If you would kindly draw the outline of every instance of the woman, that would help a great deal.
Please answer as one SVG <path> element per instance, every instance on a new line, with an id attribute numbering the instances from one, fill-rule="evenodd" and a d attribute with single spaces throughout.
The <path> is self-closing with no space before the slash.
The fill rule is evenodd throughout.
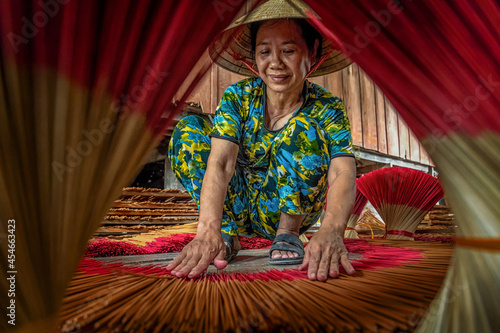
<path id="1" fill-rule="evenodd" d="M 320 34 L 304 20 L 290 17 L 304 17 L 302 11 L 296 16 L 297 7 L 291 8 L 287 1 L 269 1 L 264 5 L 281 6 L 278 10 L 271 11 L 263 5 L 250 15 L 253 20 L 250 29 L 252 49 L 259 77 L 253 77 L 234 84 L 226 90 L 217 109 L 212 128 L 199 117 L 189 116 L 180 121 L 173 134 L 169 154 L 173 170 L 199 206 L 200 212 L 197 235 L 168 267 L 178 277 L 195 277 L 204 272 L 212 261 L 218 269 L 223 269 L 241 247 L 237 235 L 260 235 L 274 240 L 269 257 L 270 264 L 301 264 L 299 269 L 308 269 L 309 279 L 324 281 L 328 276 L 337 277 L 339 261 L 350 275 L 355 272 L 348 260 L 342 236 L 355 199 L 355 161 L 353 157 L 348 121 L 341 100 L 322 88 L 305 80 L 320 57 L 323 40 Z M 328 191 L 328 202 L 321 226 L 309 243 L 305 250 L 298 236 L 319 220 Z M 282 15 L 263 21 L 259 19 L 258 10 Z"/>

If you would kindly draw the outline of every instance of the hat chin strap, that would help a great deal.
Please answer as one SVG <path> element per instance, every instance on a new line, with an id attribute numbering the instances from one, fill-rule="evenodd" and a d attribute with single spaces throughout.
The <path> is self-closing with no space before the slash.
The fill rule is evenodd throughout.
<path id="1" fill-rule="evenodd" d="M 254 65 L 245 58 L 235 53 L 230 53 L 230 54 L 234 60 L 239 61 L 240 61 L 252 72 L 258 76 L 260 76 L 258 72 L 252 67 Z"/>
<path id="2" fill-rule="evenodd" d="M 307 78 L 329 57 L 331 53 L 331 50 L 321 57 L 321 58 L 309 71 L 306 76 L 306 78 Z"/>

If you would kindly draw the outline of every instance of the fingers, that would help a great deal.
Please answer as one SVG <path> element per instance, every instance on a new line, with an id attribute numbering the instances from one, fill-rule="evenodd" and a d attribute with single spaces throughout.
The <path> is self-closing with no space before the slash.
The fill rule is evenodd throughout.
<path id="1" fill-rule="evenodd" d="M 343 253 L 340 260 L 342 265 L 347 274 L 351 275 L 355 273 L 356 272 L 349 260 L 348 257 L 347 253 Z"/>
<path id="2" fill-rule="evenodd" d="M 193 278 L 198 276 L 206 270 L 210 264 L 212 260 L 210 256 L 204 255 L 198 260 L 198 261 L 196 265 L 195 266 L 190 268 L 189 267 L 185 268 L 190 270 L 187 274 L 188 278 Z"/>
<path id="3" fill-rule="evenodd" d="M 298 269 L 301 270 L 306 270 L 308 268 L 309 264 L 309 259 L 310 255 L 309 253 L 309 249 L 306 247 L 303 261 L 301 265 L 299 265 Z"/>
<path id="4" fill-rule="evenodd" d="M 348 259 L 348 253 L 342 239 L 328 240 L 326 241 L 320 237 L 316 243 L 314 236 L 306 248 L 303 262 L 299 267 L 300 270 L 308 269 L 308 278 L 311 280 L 326 281 L 327 277 L 335 278 L 339 277 L 339 265 L 341 264 L 345 271 L 350 275 L 355 273 L 355 271 Z"/>
<path id="5" fill-rule="evenodd" d="M 178 265 L 176 269 L 172 270 L 171 274 L 180 277 L 184 277 L 193 278 L 197 277 L 205 271 L 206 271 L 212 261 L 212 257 L 208 253 L 203 255 L 194 255 L 190 258 L 186 258 L 182 263 Z"/>
<path id="6" fill-rule="evenodd" d="M 349 260 L 348 257 L 348 253 L 343 252 L 340 256 L 340 263 L 346 272 L 347 274 L 351 275 L 355 273 L 356 272 Z M 334 255 L 331 260 L 329 276 L 333 278 L 337 278 L 339 275 L 339 263 L 338 256 Z"/>
<path id="7" fill-rule="evenodd" d="M 215 260 L 220 260 L 224 261 L 225 256 L 226 254 L 226 250 L 225 245 L 217 254 L 214 259 Z"/>
<path id="8" fill-rule="evenodd" d="M 322 256 L 320 260 L 317 272 L 316 277 L 318 281 L 326 281 L 326 280 L 328 276 L 328 271 L 330 264 L 330 258 L 329 251 L 325 251 L 322 255 Z"/>
<path id="9" fill-rule="evenodd" d="M 186 256 L 187 255 L 183 252 L 181 252 L 173 261 L 166 266 L 166 269 L 170 271 L 175 270 L 175 268 L 179 266 L 179 264 L 183 261 Z"/>
<path id="10" fill-rule="evenodd" d="M 338 258 L 335 257 L 337 256 L 332 256 L 331 259 L 329 272 L 329 276 L 333 278 L 337 278 L 339 275 L 339 269 Z"/>
<path id="11" fill-rule="evenodd" d="M 299 270 L 308 270 L 308 279 L 313 280 L 325 281 L 327 278 L 327 274 L 329 265 L 329 261 L 330 255 L 327 253 L 320 247 L 309 244 L 305 249 L 304 259 L 302 264 L 299 266 Z M 329 252 L 328 249 L 326 252 Z"/>
<path id="12" fill-rule="evenodd" d="M 209 266 L 215 256 L 222 258 L 222 260 L 218 260 L 216 267 L 221 270 L 227 266 L 227 262 L 223 260 L 225 255 L 225 249 L 223 246 L 221 250 L 209 246 L 209 250 L 200 248 L 199 244 L 191 245 L 190 242 L 183 250 L 180 255 L 176 258 L 167 266 L 167 270 L 170 270 L 172 275 L 182 278 L 184 277 L 193 278 L 198 276 L 204 272 Z"/>
<path id="13" fill-rule="evenodd" d="M 218 269 L 224 269 L 228 264 L 229 263 L 225 260 L 224 260 L 226 253 L 225 246 L 217 255 L 214 259 L 213 262 L 214 262 L 214 266 Z"/>
<path id="14" fill-rule="evenodd" d="M 316 280 L 319 266 L 321 257 L 321 253 L 316 251 L 313 251 L 310 255 L 309 263 L 308 268 L 308 278 L 311 280 Z"/>
<path id="15" fill-rule="evenodd" d="M 339 278 L 339 262 L 348 274 L 354 274 L 355 271 L 352 265 L 349 261 L 346 252 L 339 256 L 338 252 L 332 252 L 327 248 L 322 250 L 318 249 L 314 250 L 312 249 L 306 250 L 303 263 L 299 267 L 300 270 L 308 269 L 308 278 L 311 280 L 326 281 L 328 277 L 335 278 Z"/>
<path id="16" fill-rule="evenodd" d="M 198 267 L 202 257 L 201 255 L 192 255 L 192 256 L 185 258 L 181 264 L 174 270 L 170 273 L 178 277 L 184 277 L 188 276 L 191 272 L 193 268 Z M 209 261 L 206 267 L 208 267 Z"/>

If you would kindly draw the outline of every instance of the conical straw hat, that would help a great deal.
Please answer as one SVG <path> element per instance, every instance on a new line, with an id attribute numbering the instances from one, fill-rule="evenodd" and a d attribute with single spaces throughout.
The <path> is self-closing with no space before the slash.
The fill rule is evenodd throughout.
<path id="1" fill-rule="evenodd" d="M 240 59 L 243 59 L 253 64 L 256 62 L 252 50 L 249 25 L 251 23 L 259 21 L 284 18 L 307 18 L 307 11 L 313 12 L 306 4 L 299 0 L 269 0 L 253 10 L 234 21 L 225 31 L 223 31 L 209 47 L 209 53 L 212 60 L 222 67 L 232 72 L 247 76 L 255 76 Z M 322 63 L 310 76 L 319 76 L 328 74 L 336 71 L 348 66 L 351 62 L 341 51 L 332 48 L 330 41 L 323 37 L 322 46 L 322 53 L 318 60 L 330 52 L 329 56 Z"/>

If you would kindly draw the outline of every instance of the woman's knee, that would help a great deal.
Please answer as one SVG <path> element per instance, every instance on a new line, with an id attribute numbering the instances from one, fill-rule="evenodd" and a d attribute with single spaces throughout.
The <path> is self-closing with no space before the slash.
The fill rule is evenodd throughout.
<path id="1" fill-rule="evenodd" d="M 197 190 L 200 186 L 206 169 L 206 165 L 211 148 L 209 135 L 210 131 L 210 127 L 206 121 L 198 116 L 187 116 L 180 120 L 176 126 L 173 133 L 169 144 L 168 155 L 171 165 L 173 171 L 176 176 L 190 193 Z"/>
<path id="2" fill-rule="evenodd" d="M 194 150 L 209 151 L 210 149 L 210 140 L 209 136 L 211 129 L 210 125 L 200 116 L 193 115 L 189 115 L 180 120 L 175 127 L 169 144 L 169 158 L 175 157 L 179 155 L 179 151 L 188 149 L 192 151 Z"/>
<path id="3" fill-rule="evenodd" d="M 171 142 L 175 143 L 180 140 L 189 139 L 193 141 L 198 141 L 202 140 L 206 141 L 211 130 L 211 126 L 202 117 L 195 115 L 188 115 L 180 120 L 175 127 L 172 135 Z M 206 136 L 206 138 L 199 137 L 201 136 Z"/>

